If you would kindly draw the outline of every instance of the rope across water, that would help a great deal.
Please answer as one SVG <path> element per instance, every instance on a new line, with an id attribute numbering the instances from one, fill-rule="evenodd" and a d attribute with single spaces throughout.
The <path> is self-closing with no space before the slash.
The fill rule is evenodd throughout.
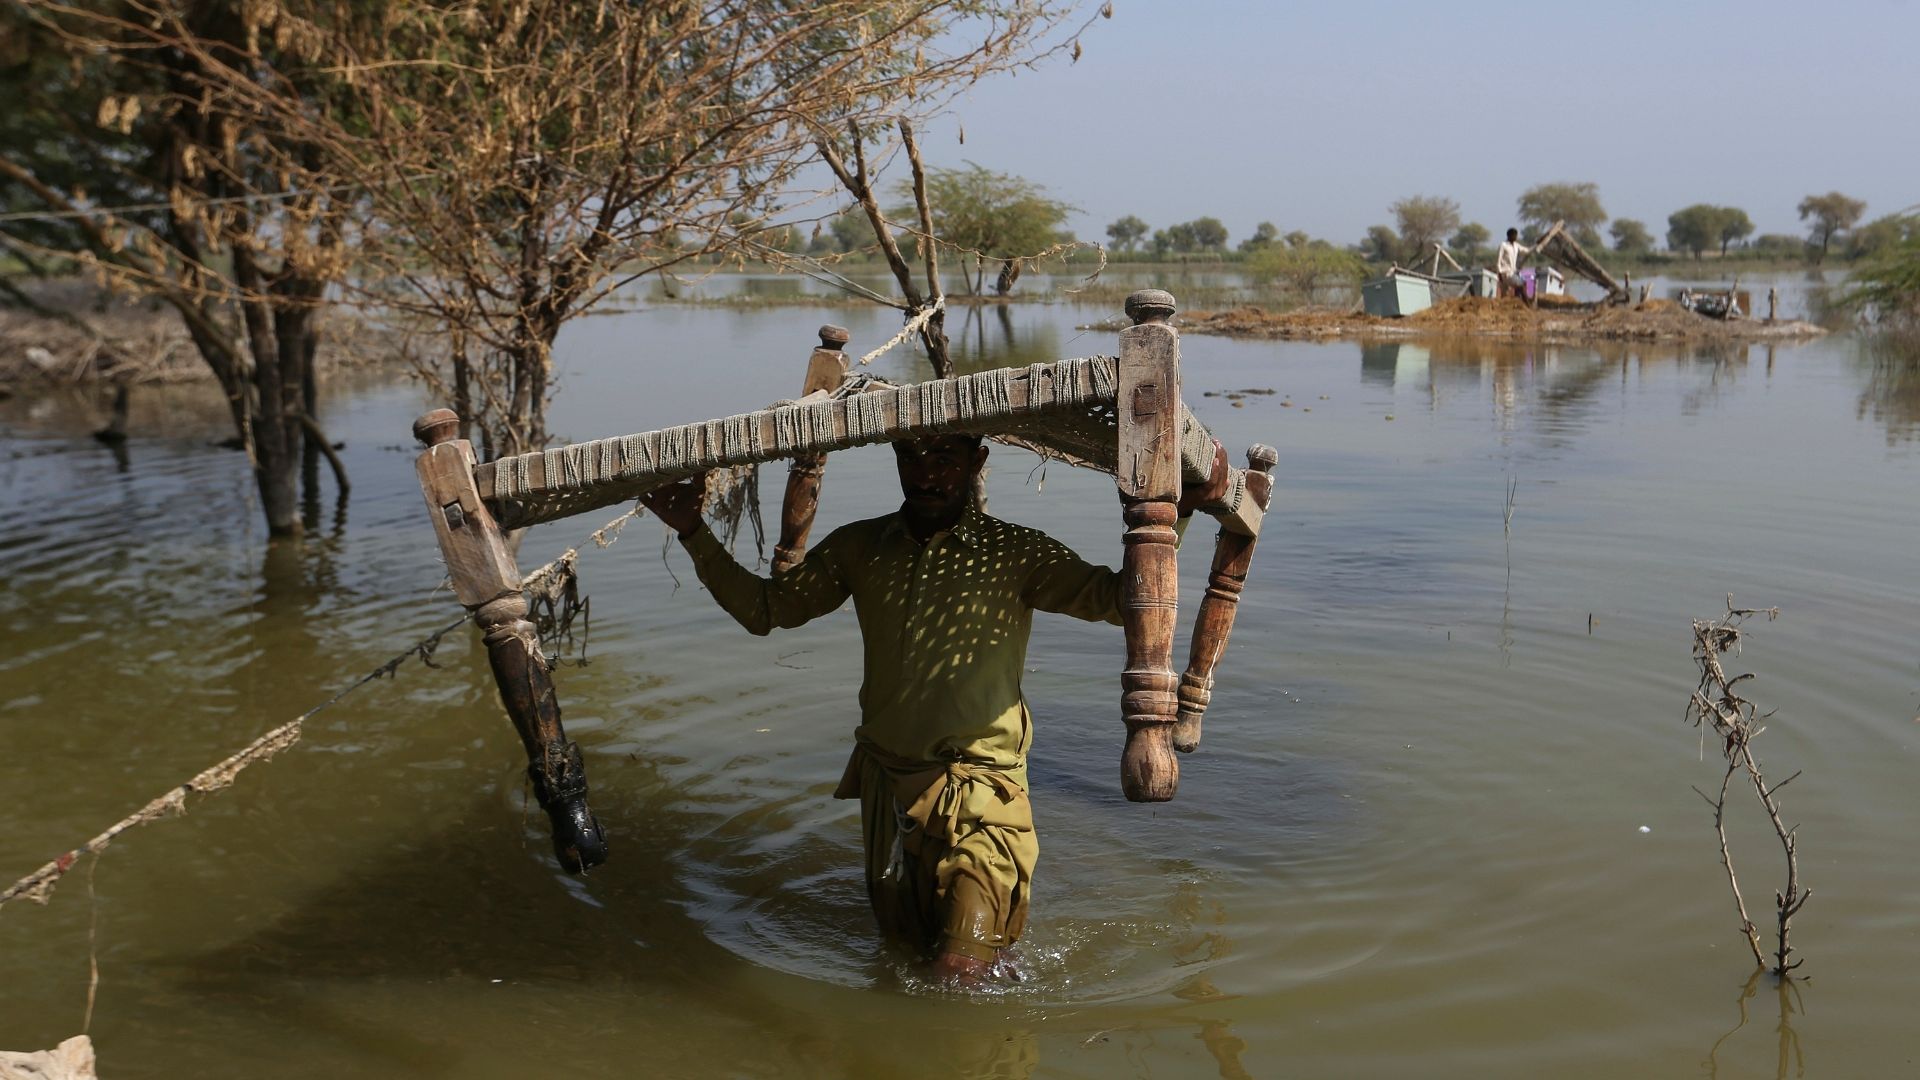
<path id="1" fill-rule="evenodd" d="M 409 657 L 427 662 L 443 638 L 472 619 L 471 612 L 414 642 L 324 701 L 259 736 L 255 740 L 155 798 L 87 840 L 0 891 L 0 907 L 19 898 L 46 904 L 59 880 L 83 855 L 100 853 L 125 831 L 185 811 L 188 795 L 207 795 L 231 785 L 242 770 L 274 757 L 300 740 L 305 722 L 375 680 L 392 676 Z M 571 574 L 582 545 L 576 545 L 523 577 L 523 588 L 530 593 L 544 591 L 556 577 Z M 642 512 L 637 506 L 602 525 L 588 537 L 598 548 L 612 545 L 627 522 Z"/>

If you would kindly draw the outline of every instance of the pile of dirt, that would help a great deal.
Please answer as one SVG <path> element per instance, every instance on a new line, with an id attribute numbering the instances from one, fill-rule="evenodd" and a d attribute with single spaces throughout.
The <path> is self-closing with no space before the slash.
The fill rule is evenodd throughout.
<path id="1" fill-rule="evenodd" d="M 1372 329 L 1391 333 L 1394 322 L 1354 311 L 1324 307 L 1309 307 L 1278 313 L 1269 312 L 1255 305 L 1221 312 L 1196 311 L 1180 318 L 1180 326 L 1186 330 L 1229 336 L 1292 338 L 1340 337 Z"/>
<path id="2" fill-rule="evenodd" d="M 105 294 L 83 281 L 60 281 L 37 286 L 28 293 L 36 308 L 0 306 L 0 386 L 31 387 L 96 383 L 145 384 L 210 380 L 213 376 L 174 310 L 154 299 L 132 300 Z M 322 370 L 368 365 L 394 355 L 394 349 L 379 330 L 342 311 L 323 309 L 318 319 L 320 342 L 315 364 Z"/>
<path id="3" fill-rule="evenodd" d="M 1450 333 L 1524 333 L 1536 325 L 1540 313 L 1518 298 L 1493 299 L 1469 296 L 1441 301 L 1406 318 L 1404 322 L 1425 332 Z"/>
<path id="4" fill-rule="evenodd" d="M 1686 311 L 1670 301 L 1654 299 L 1639 307 L 1589 303 L 1561 297 L 1534 307 L 1517 298 L 1462 297 L 1443 301 L 1403 319 L 1386 319 L 1350 310 L 1312 308 L 1274 314 L 1253 306 L 1218 313 L 1197 312 L 1180 320 L 1185 331 L 1228 336 L 1285 339 L 1464 337 L 1563 342 L 1618 340 L 1643 341 L 1758 341 L 1818 336 L 1826 331 L 1805 322 L 1752 320 L 1715 320 Z"/>
<path id="5" fill-rule="evenodd" d="M 1563 293 L 1556 294 L 1542 294 L 1537 297 L 1537 307 L 1550 309 L 1581 308 L 1592 307 L 1591 303 Z"/>

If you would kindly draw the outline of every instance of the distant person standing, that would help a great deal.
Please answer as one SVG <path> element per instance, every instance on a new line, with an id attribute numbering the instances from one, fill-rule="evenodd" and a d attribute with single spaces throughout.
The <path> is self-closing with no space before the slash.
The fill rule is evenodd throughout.
<path id="1" fill-rule="evenodd" d="M 1498 248 L 1495 268 L 1499 284 L 1499 296 L 1524 296 L 1524 290 L 1518 274 L 1518 265 L 1521 257 L 1531 253 L 1532 249 L 1520 243 L 1517 228 L 1509 228 L 1506 233 L 1506 240 Z"/>

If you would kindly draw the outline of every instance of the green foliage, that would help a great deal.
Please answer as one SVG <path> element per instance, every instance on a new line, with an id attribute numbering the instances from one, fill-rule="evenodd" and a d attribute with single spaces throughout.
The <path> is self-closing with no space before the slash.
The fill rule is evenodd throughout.
<path id="1" fill-rule="evenodd" d="M 1297 248 L 1306 246 L 1311 242 L 1315 242 L 1307 233 L 1301 230 L 1295 230 L 1285 234 L 1284 241 L 1288 247 Z M 1324 246 L 1326 241 L 1316 241 Z"/>
<path id="2" fill-rule="evenodd" d="M 1900 243 L 1912 233 L 1914 216 L 1910 211 L 1884 216 L 1866 224 L 1850 230 L 1848 240 L 1848 256 L 1855 259 L 1871 258 Z"/>
<path id="3" fill-rule="evenodd" d="M 84 192 L 87 201 L 109 206 L 164 201 L 165 182 L 160 159 L 164 136 L 151 109 L 120 110 L 120 102 L 150 98 L 162 91 L 159 74 L 102 52 L 82 54 L 63 48 L 46 22 L 30 18 L 25 8 L 0 5 L 0 90 L 8 104 L 0 113 L 0 147 L 8 158 L 31 168 L 36 177 L 58 192 Z M 72 264 L 52 253 L 84 251 L 88 244 L 74 219 L 52 218 L 15 220 L 0 227 L 0 247 L 31 273 L 65 272 Z M 0 212 L 29 213 L 53 209 L 26 185 L 0 177 Z M 165 228 L 164 210 L 125 215 L 128 224 L 152 230 Z"/>
<path id="4" fill-rule="evenodd" d="M 1612 237 L 1614 251 L 1626 254 L 1644 254 L 1653 248 L 1654 238 L 1644 223 L 1636 219 L 1614 219 L 1609 231 Z"/>
<path id="5" fill-rule="evenodd" d="M 1843 303 L 1857 310 L 1870 311 L 1884 323 L 1901 322 L 1910 324 L 1920 320 L 1920 215 L 1909 212 L 1881 219 L 1875 223 L 1882 235 L 1882 243 L 1851 275 L 1849 287 L 1842 297 Z"/>
<path id="6" fill-rule="evenodd" d="M 1777 234 L 1764 234 L 1756 238 L 1747 245 L 1749 253 L 1775 259 L 1792 259 L 1805 257 L 1810 246 L 1807 240 L 1797 235 Z"/>
<path id="7" fill-rule="evenodd" d="M 1106 235 L 1122 251 L 1132 252 L 1138 243 L 1149 234 L 1150 226 L 1137 216 L 1129 214 L 1119 219 L 1107 226 Z"/>
<path id="8" fill-rule="evenodd" d="M 1697 261 L 1704 251 L 1720 244 L 1724 255 L 1725 235 L 1734 224 L 1731 214 L 1737 212 L 1741 221 L 1746 219 L 1744 212 L 1731 211 L 1727 208 L 1702 203 L 1689 206 L 1668 216 L 1667 244 L 1672 250 L 1690 252 Z M 1751 231 L 1751 222 L 1746 227 Z"/>
<path id="9" fill-rule="evenodd" d="M 1455 257 L 1465 264 L 1471 264 L 1479 260 L 1488 248 L 1491 238 L 1491 234 L 1487 227 L 1477 222 L 1470 222 L 1459 227 L 1449 241 L 1448 245 Z"/>
<path id="10" fill-rule="evenodd" d="M 1161 254 L 1219 253 L 1224 249 L 1228 236 L 1225 226 L 1217 218 L 1203 217 L 1192 221 L 1180 223 L 1154 233 L 1151 242 L 1152 250 Z"/>
<path id="11" fill-rule="evenodd" d="M 1390 206 L 1399 230 L 1400 252 L 1394 257 L 1417 261 L 1430 253 L 1433 244 L 1452 234 L 1460 226 L 1460 209 L 1457 201 L 1445 197 L 1412 196 L 1397 201 Z"/>
<path id="12" fill-rule="evenodd" d="M 1370 227 L 1358 246 L 1358 251 L 1362 258 L 1371 262 L 1392 262 L 1398 259 L 1401 243 L 1399 234 L 1391 227 L 1383 224 L 1377 224 Z"/>
<path id="13" fill-rule="evenodd" d="M 1285 291 L 1308 295 L 1323 287 L 1356 284 L 1365 277 L 1366 269 L 1361 259 L 1353 253 L 1336 249 L 1330 245 L 1287 247 L 1271 244 L 1250 253 L 1244 265 L 1257 282 L 1278 284 Z"/>
<path id="14" fill-rule="evenodd" d="M 826 234 L 832 238 L 834 252 L 853 252 L 875 243 L 871 225 L 863 209 L 858 206 L 848 206 L 829 221 Z"/>
<path id="15" fill-rule="evenodd" d="M 1251 253 L 1274 245 L 1280 238 L 1277 226 L 1270 222 L 1262 222 L 1257 225 L 1253 235 L 1239 244 L 1239 250 L 1245 253 Z"/>
<path id="16" fill-rule="evenodd" d="M 1723 206 L 1720 210 L 1719 231 L 1720 253 L 1724 257 L 1729 244 L 1739 241 L 1754 232 L 1755 225 L 1743 209 Z"/>
<path id="17" fill-rule="evenodd" d="M 1519 220 L 1532 235 L 1539 235 L 1557 221 L 1564 221 L 1568 231 L 1582 246 L 1597 247 L 1600 243 L 1599 227 L 1607 221 L 1607 215 L 1600 201 L 1597 184 L 1590 182 L 1557 182 L 1537 185 L 1522 194 L 1517 201 Z"/>
<path id="18" fill-rule="evenodd" d="M 964 168 L 932 168 L 927 171 L 927 192 L 932 214 L 934 236 L 960 250 L 964 265 L 969 260 L 976 266 L 968 287 L 977 294 L 984 272 L 974 254 L 989 260 L 1009 260 L 1034 256 L 1058 243 L 1060 227 L 1075 207 L 1049 197 L 1043 185 L 969 162 Z M 918 210 L 909 202 L 891 212 L 899 221 L 917 220 Z M 902 182 L 897 195 L 909 201 L 912 197 L 911 184 Z"/>
<path id="19" fill-rule="evenodd" d="M 1863 215 L 1866 207 L 1863 201 L 1851 198 L 1837 191 L 1832 191 L 1824 195 L 1809 195 L 1800 202 L 1797 209 L 1801 221 L 1813 220 L 1809 230 L 1809 241 L 1819 243 L 1821 257 L 1824 257 L 1835 234 L 1853 227 Z"/>

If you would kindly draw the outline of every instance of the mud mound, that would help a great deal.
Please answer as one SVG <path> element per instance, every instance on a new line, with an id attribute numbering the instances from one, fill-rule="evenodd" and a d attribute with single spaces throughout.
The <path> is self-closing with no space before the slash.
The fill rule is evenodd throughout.
<path id="1" fill-rule="evenodd" d="M 1442 301 L 1405 319 L 1406 323 L 1425 331 L 1450 333 L 1483 331 L 1516 332 L 1530 328 L 1537 319 L 1537 313 L 1518 298 L 1485 298 L 1467 296 Z"/>
<path id="2" fill-rule="evenodd" d="M 1190 331 L 1231 336 L 1280 338 L 1338 337 L 1373 330 L 1389 332 L 1396 321 L 1369 316 L 1357 311 L 1322 307 L 1311 307 L 1280 313 L 1274 313 L 1250 306 L 1221 312 L 1194 312 L 1181 318 L 1180 325 Z"/>
<path id="3" fill-rule="evenodd" d="M 1538 307 L 1552 309 L 1586 308 L 1594 306 L 1588 302 L 1566 294 L 1542 294 L 1537 299 Z"/>
<path id="4" fill-rule="evenodd" d="M 1754 320 L 1720 321 L 1696 315 L 1667 300 L 1652 300 L 1640 308 L 1590 304 L 1568 298 L 1544 298 L 1538 308 L 1516 298 L 1461 297 L 1442 301 L 1416 314 L 1397 320 L 1370 316 L 1357 311 L 1315 308 L 1273 314 L 1255 306 L 1216 313 L 1197 312 L 1182 319 L 1181 326 L 1190 332 L 1277 339 L 1459 337 L 1576 343 L 1582 341 L 1752 341 L 1788 339 L 1821 335 L 1822 329 L 1803 322 L 1770 323 Z"/>

